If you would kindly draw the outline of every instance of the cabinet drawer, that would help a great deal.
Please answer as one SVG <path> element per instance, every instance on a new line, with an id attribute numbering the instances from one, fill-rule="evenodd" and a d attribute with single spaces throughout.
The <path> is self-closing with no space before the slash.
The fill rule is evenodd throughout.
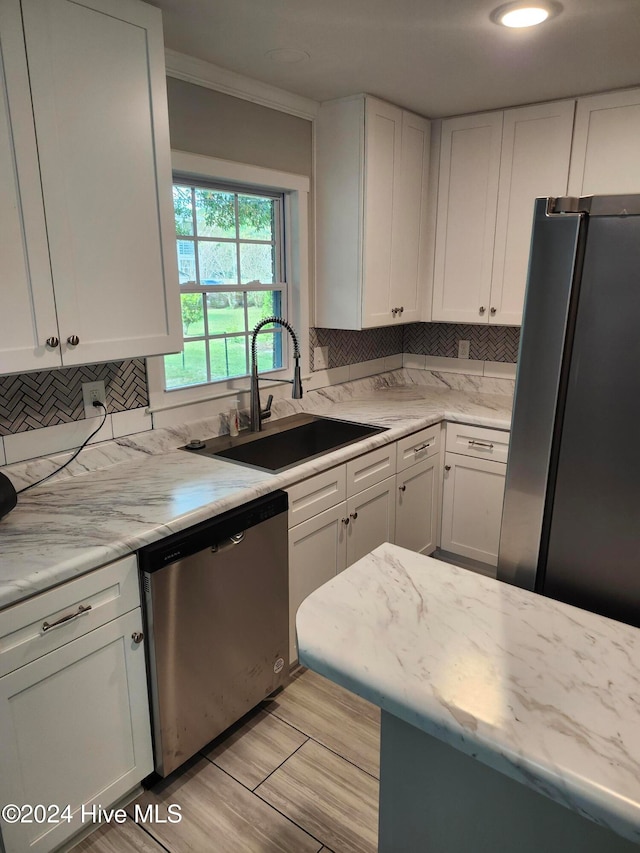
<path id="1" fill-rule="evenodd" d="M 507 462 L 510 432 L 460 424 L 448 423 L 446 430 L 446 451 L 469 456 L 503 462 Z"/>
<path id="2" fill-rule="evenodd" d="M 396 452 L 395 443 L 392 443 L 350 461 L 346 465 L 346 478 L 347 498 L 354 495 L 396 473 Z"/>
<path id="3" fill-rule="evenodd" d="M 139 606 L 140 600 L 136 555 L 131 555 L 63 584 L 0 612 L 0 677 L 52 651 Z M 59 621 L 68 616 L 75 617 L 65 621 Z"/>
<path id="4" fill-rule="evenodd" d="M 346 496 L 346 475 L 345 466 L 341 465 L 296 484 L 287 489 L 289 497 L 288 526 L 290 528 L 345 500 Z"/>
<path id="5" fill-rule="evenodd" d="M 397 444 L 397 473 L 412 465 L 438 453 L 440 446 L 441 424 L 433 426 L 399 440 Z"/>

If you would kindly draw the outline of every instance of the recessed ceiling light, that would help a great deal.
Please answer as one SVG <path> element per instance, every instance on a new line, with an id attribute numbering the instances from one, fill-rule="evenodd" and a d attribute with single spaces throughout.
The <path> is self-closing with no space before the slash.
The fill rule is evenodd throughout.
<path id="1" fill-rule="evenodd" d="M 310 56 L 307 52 L 297 49 L 280 48 L 267 51 L 265 55 L 273 61 L 276 62 L 288 64 L 293 64 L 309 60 Z"/>
<path id="2" fill-rule="evenodd" d="M 493 22 L 510 28 L 524 28 L 537 25 L 559 14 L 563 10 L 559 2 L 512 2 L 500 6 L 491 13 L 490 17 Z"/>

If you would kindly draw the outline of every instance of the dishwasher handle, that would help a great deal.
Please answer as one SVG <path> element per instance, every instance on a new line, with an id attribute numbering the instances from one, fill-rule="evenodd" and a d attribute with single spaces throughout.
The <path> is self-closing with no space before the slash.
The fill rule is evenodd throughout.
<path id="1" fill-rule="evenodd" d="M 221 541 L 210 546 L 211 553 L 221 553 L 231 549 L 244 541 L 246 535 L 246 531 L 241 531 L 240 533 L 234 534 L 227 538 L 222 540 Z"/>

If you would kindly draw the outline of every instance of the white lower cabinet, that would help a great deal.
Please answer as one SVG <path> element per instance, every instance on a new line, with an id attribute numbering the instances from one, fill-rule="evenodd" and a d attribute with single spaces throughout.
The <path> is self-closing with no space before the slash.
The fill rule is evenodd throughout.
<path id="1" fill-rule="evenodd" d="M 297 660 L 297 649 L 295 623 L 295 616 L 302 601 L 316 589 L 346 568 L 346 503 L 343 502 L 289 529 L 289 630 L 290 658 L 291 664 Z"/>
<path id="2" fill-rule="evenodd" d="M 440 459 L 437 455 L 426 459 L 410 467 L 397 476 L 395 531 L 395 544 L 416 552 L 429 555 L 437 548 L 437 525 L 440 490 Z"/>
<path id="3" fill-rule="evenodd" d="M 395 477 L 390 477 L 289 529 L 289 566 L 290 662 L 295 662 L 297 655 L 295 616 L 299 607 L 306 597 L 341 571 L 386 541 L 394 541 L 395 515 Z M 298 495 L 307 482 L 311 493 L 318 491 L 315 483 L 316 477 L 293 487 Z"/>
<path id="4" fill-rule="evenodd" d="M 90 815 L 92 806 L 110 807 L 138 785 L 153 769 L 144 649 L 135 555 L 104 568 L 0 613 L 0 672 L 7 673 L 0 676 L 0 742 L 2 746 L 2 771 L 0 775 L 0 802 L 33 807 L 35 811 L 22 813 L 31 820 L 0 824 L 5 853 L 50 852 L 76 833 L 93 824 Z M 33 650 L 41 641 L 52 650 L 34 658 Z M 100 582 L 92 591 L 86 588 L 91 575 L 98 575 Z M 30 662 L 16 667 L 16 649 Z M 68 600 L 67 612 L 61 612 L 61 590 Z M 100 612 L 106 621 L 94 628 L 92 622 Z M 133 606 L 115 619 L 112 611 Z M 67 615 L 73 618 L 53 624 Z"/>
<path id="5" fill-rule="evenodd" d="M 494 567 L 497 563 L 506 471 L 506 463 L 446 452 L 445 457 L 443 491 L 441 549 Z"/>
<path id="6" fill-rule="evenodd" d="M 397 465 L 395 543 L 410 550 L 429 555 L 436 549 L 437 545 L 440 510 L 441 478 L 441 456 L 440 451 L 442 428 L 440 423 L 397 441 Z"/>
<path id="7" fill-rule="evenodd" d="M 347 515 L 348 521 L 346 541 L 346 566 L 351 565 L 384 542 L 393 542 L 395 538 L 395 477 L 390 477 L 352 497 L 347 502 Z"/>
<path id="8" fill-rule="evenodd" d="M 289 562 L 290 660 L 293 664 L 297 659 L 295 616 L 303 600 L 321 585 L 383 543 L 394 542 L 423 553 L 430 553 L 435 549 L 438 526 L 440 485 L 440 444 L 441 424 L 437 425 L 362 455 L 346 463 L 289 487 Z"/>

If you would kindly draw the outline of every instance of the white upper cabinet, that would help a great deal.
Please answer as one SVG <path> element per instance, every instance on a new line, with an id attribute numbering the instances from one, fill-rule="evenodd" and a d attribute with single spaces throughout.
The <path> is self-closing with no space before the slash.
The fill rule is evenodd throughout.
<path id="1" fill-rule="evenodd" d="M 489 311 L 489 322 L 502 325 L 521 325 L 525 289 L 527 280 L 534 207 L 534 200 L 539 197 L 564 195 L 567 190 L 574 111 L 574 101 L 563 101 L 504 111 L 497 212 Z"/>
<path id="2" fill-rule="evenodd" d="M 40 184 L 27 69 L 23 42 L 19 3 L 0 2 L 0 250 L 2 285 L 0 289 L 0 374 L 21 370 L 26 366 L 48 368 L 61 365 L 59 349 L 51 349 L 44 344 L 47 337 L 58 334 Z"/>
<path id="3" fill-rule="evenodd" d="M 426 209 L 430 137 L 430 123 L 426 120 L 369 96 L 358 96 L 323 104 L 316 123 L 316 186 L 317 258 L 315 323 L 320 327 L 358 329 L 420 320 L 421 298 L 427 262 L 425 251 Z"/>
<path id="4" fill-rule="evenodd" d="M 22 181 L 21 170 L 40 177 L 53 289 L 49 283 L 49 302 L 55 301 L 57 327 L 41 306 L 45 287 L 39 268 L 29 270 L 29 283 L 10 297 L 20 303 L 18 314 L 31 314 L 30 328 L 15 331 L 14 356 L 4 354 L 0 372 L 48 367 L 54 355 L 58 364 L 69 365 L 164 353 L 181 349 L 181 330 L 171 193 L 171 176 L 161 17 L 159 10 L 135 0 L 0 0 L 3 15 L 12 21 L 12 31 L 2 33 L 3 57 L 25 50 L 31 101 L 24 97 L 19 75 L 15 83 L 20 99 L 17 113 L 11 113 L 11 128 L 17 152 L 17 194 L 22 204 L 31 188 Z M 43 253 L 41 230 L 36 214 L 27 219 L 23 212 L 20 224 L 27 252 Z M 34 122 L 37 151 L 18 149 L 17 132 Z M 7 98 L 13 99 L 14 80 L 7 74 Z M 21 8 L 24 25 L 24 41 L 17 27 Z M 47 347 L 46 340 L 59 338 L 60 344 Z M 7 334 L 0 318 L 0 339 Z"/>
<path id="5" fill-rule="evenodd" d="M 392 270 L 388 308 L 392 308 L 397 304 L 401 309 L 400 318 L 403 323 L 421 321 L 422 296 L 425 288 L 431 255 L 426 237 L 426 229 L 430 149 L 430 122 L 416 115 L 403 110 L 402 123 L 401 167 L 394 199 Z"/>
<path id="6" fill-rule="evenodd" d="M 577 103 L 573 150 L 569 183 L 569 195 L 578 197 L 586 195 L 640 193 L 640 88 L 600 95 L 580 98 Z"/>
<path id="7" fill-rule="evenodd" d="M 536 197 L 566 194 L 571 147 L 574 101 L 564 101 L 443 121 L 441 149 L 432 318 L 439 321 L 517 325 L 521 323 L 522 311 L 527 274 L 534 202 Z"/>
<path id="8" fill-rule="evenodd" d="M 503 115 L 499 112 L 456 118 L 442 121 L 432 315 L 432 320 L 459 323 L 486 322 L 489 306 L 501 146 Z"/>

